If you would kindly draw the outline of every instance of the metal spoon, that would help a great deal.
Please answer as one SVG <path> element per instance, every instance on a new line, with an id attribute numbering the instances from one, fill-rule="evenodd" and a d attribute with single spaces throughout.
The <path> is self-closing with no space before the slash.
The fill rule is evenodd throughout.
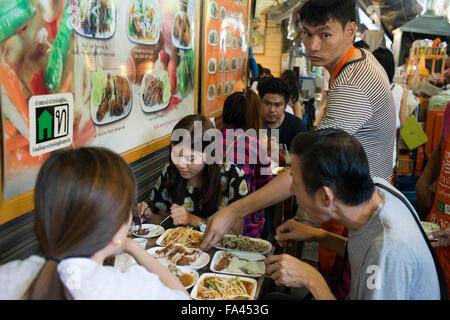
<path id="1" fill-rule="evenodd" d="M 260 275 L 262 276 L 263 274 L 258 272 L 254 272 L 250 270 L 244 266 L 240 267 L 240 268 L 245 274 L 250 275 Z"/>

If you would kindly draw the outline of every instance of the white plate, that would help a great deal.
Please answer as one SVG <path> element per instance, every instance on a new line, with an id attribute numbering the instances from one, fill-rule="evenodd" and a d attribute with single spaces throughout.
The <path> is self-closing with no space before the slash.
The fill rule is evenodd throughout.
<path id="1" fill-rule="evenodd" d="M 272 244 L 268 241 L 262 239 L 245 237 L 250 239 L 253 241 L 261 242 L 266 244 L 268 248 L 268 249 L 263 252 L 249 252 L 252 253 L 256 253 L 264 255 L 268 253 L 272 250 Z M 223 250 L 237 252 L 248 252 L 239 250 L 220 247 L 219 247 L 217 243 L 215 247 L 216 248 L 220 250 Z M 225 235 L 224 239 L 225 238 L 229 238 L 236 237 L 235 235 Z"/>
<path id="2" fill-rule="evenodd" d="M 120 75 L 127 80 L 130 90 L 130 99 L 122 114 L 118 115 L 111 115 L 109 111 L 106 112 L 102 120 L 97 120 L 97 113 L 99 105 L 95 106 L 92 101 L 92 96 L 90 102 L 90 108 L 91 118 L 93 122 L 97 125 L 103 125 L 111 123 L 122 119 L 128 116 L 131 110 L 133 103 L 133 98 L 132 87 L 130 82 L 127 76 L 121 74 L 119 70 L 103 70 L 106 75 L 109 73 L 113 76 Z M 91 86 L 91 95 L 93 90 Z M 103 91 L 102 94 L 103 96 Z"/>
<path id="3" fill-rule="evenodd" d="M 190 268 L 186 267 L 177 267 L 181 272 L 186 273 L 192 275 L 194 279 L 191 285 L 187 286 L 185 286 L 185 289 L 189 289 L 194 286 L 197 282 L 199 278 L 199 276 L 198 272 Z"/>
<path id="4" fill-rule="evenodd" d="M 175 47 L 182 49 L 191 49 L 192 47 L 193 27 L 193 23 L 192 18 L 185 12 L 179 11 L 175 13 L 172 23 L 172 41 Z M 180 39 L 175 37 L 174 34 L 175 21 L 177 16 L 181 16 L 181 18 L 184 18 L 184 15 L 187 15 L 190 23 L 190 26 L 191 40 L 187 46 L 184 45 L 180 43 Z"/>
<path id="5" fill-rule="evenodd" d="M 193 250 L 199 253 L 199 255 L 196 261 L 195 261 L 189 265 L 183 266 L 196 270 L 198 270 L 204 267 L 208 264 L 210 260 L 210 255 L 198 249 L 193 249 L 185 247 L 188 248 L 186 249 Z M 147 252 L 156 258 L 157 255 L 155 251 L 163 249 L 166 247 L 153 247 L 149 249 L 148 248 Z M 157 258 L 158 262 L 159 260 L 161 264 L 168 266 L 172 262 L 165 258 Z M 178 266 L 177 264 L 177 267 L 184 267 L 182 266 Z"/>
<path id="6" fill-rule="evenodd" d="M 170 104 L 171 96 L 168 100 L 168 102 L 159 104 L 157 105 L 147 106 L 144 102 L 143 98 L 143 94 L 145 91 L 144 89 L 145 79 L 150 75 L 161 80 L 164 73 L 168 76 L 168 72 L 164 70 L 152 70 L 154 71 L 150 71 L 146 72 L 142 80 L 141 87 L 141 92 L 139 92 L 139 95 L 141 106 L 144 112 L 148 113 L 153 112 L 159 111 L 164 109 Z M 169 85 L 170 86 L 170 90 L 171 92 L 171 87 L 170 78 L 168 82 L 168 83 L 164 84 L 164 82 L 163 81 L 163 85 Z"/>
<path id="7" fill-rule="evenodd" d="M 163 243 L 163 241 L 167 235 L 171 232 L 173 232 L 170 230 L 175 230 L 178 228 L 173 228 L 165 231 L 156 241 L 156 245 L 161 246 L 167 246 L 167 245 Z M 203 233 L 198 231 L 197 231 L 202 237 L 203 235 Z M 189 248 L 191 247 L 186 246 Z"/>
<path id="8" fill-rule="evenodd" d="M 207 299 L 203 299 L 197 298 L 197 293 L 199 284 L 203 281 L 205 277 L 209 277 L 209 276 L 213 277 L 224 278 L 228 279 L 231 278 L 236 278 L 236 276 L 228 275 L 221 275 L 213 273 L 204 273 L 199 278 L 191 292 L 191 297 L 196 300 L 205 300 Z M 238 277 L 239 280 L 244 280 L 252 283 L 253 285 L 252 290 L 250 294 L 250 300 L 254 300 L 255 299 L 257 284 L 256 280 L 251 278 L 243 277 Z"/>
<path id="9" fill-rule="evenodd" d="M 131 1 L 128 8 L 127 13 L 126 25 L 127 35 L 130 41 L 140 44 L 151 45 L 158 43 L 160 36 L 161 28 L 161 24 L 159 8 L 158 3 L 152 0 L 143 0 L 144 6 L 148 6 L 154 9 L 155 13 L 153 17 L 155 20 L 152 27 L 158 29 L 153 31 L 155 35 L 154 39 L 150 40 L 140 39 L 137 38 L 129 32 L 130 22 L 130 17 L 131 9 L 132 5 L 138 5 L 138 1 Z"/>
<path id="10" fill-rule="evenodd" d="M 225 253 L 229 252 L 231 251 L 217 251 L 213 257 L 210 266 L 210 270 L 214 272 L 225 274 L 229 274 L 241 276 L 254 277 L 258 278 L 265 274 L 265 266 L 264 261 L 265 257 L 264 255 L 246 252 L 231 252 L 231 253 L 239 258 L 243 259 L 248 260 L 248 263 L 256 264 L 261 265 L 262 269 L 262 274 L 247 274 L 244 272 L 230 272 L 225 269 L 219 271 L 214 268 L 219 262 Z"/>
<path id="11" fill-rule="evenodd" d="M 101 39 L 107 39 L 113 36 L 115 31 L 116 21 L 116 9 L 114 0 L 108 0 L 109 6 L 111 10 L 112 20 L 110 28 L 108 32 L 100 33 L 96 33 L 95 36 L 85 33 L 84 32 L 81 26 L 81 9 L 77 6 L 71 5 L 70 19 L 71 21 L 72 27 L 79 35 L 90 38 Z M 94 0 L 83 0 L 85 1 L 89 1 L 88 8 L 90 7 L 90 3 Z"/>
<path id="12" fill-rule="evenodd" d="M 120 270 L 121 272 L 125 272 L 129 268 L 134 265 L 137 265 L 137 263 L 133 257 L 127 254 L 122 254 L 115 257 L 115 261 L 114 268 Z M 185 267 L 175 267 L 181 271 L 181 272 L 191 274 L 194 278 L 194 282 L 190 285 L 185 287 L 185 289 L 188 289 L 194 286 L 197 282 L 199 278 L 199 273 L 191 268 Z"/>
<path id="13" fill-rule="evenodd" d="M 146 229 L 150 229 L 149 233 L 146 235 L 140 235 L 135 232 L 139 229 L 139 226 L 137 225 L 134 226 L 132 233 L 132 235 L 141 238 L 153 238 L 159 236 L 164 233 L 165 229 L 161 226 L 152 224 L 142 224 L 142 228 Z"/>

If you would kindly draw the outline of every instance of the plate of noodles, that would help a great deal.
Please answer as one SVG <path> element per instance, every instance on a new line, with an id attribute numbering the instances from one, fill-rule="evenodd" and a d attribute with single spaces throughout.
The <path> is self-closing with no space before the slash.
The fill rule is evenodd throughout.
<path id="1" fill-rule="evenodd" d="M 205 273 L 202 274 L 192 290 L 191 297 L 196 300 L 254 300 L 255 298 L 257 283 L 255 279 L 228 275 L 219 275 L 212 273 Z"/>
<path id="2" fill-rule="evenodd" d="M 167 230 L 157 239 L 156 244 L 160 246 L 167 246 L 176 243 L 181 244 L 189 248 L 200 248 L 203 238 L 203 233 L 193 229 L 192 227 L 179 227 Z"/>

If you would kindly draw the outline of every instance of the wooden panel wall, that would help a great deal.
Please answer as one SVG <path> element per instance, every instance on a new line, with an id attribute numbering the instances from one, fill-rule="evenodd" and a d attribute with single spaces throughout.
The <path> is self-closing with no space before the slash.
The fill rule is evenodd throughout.
<path id="1" fill-rule="evenodd" d="M 265 42 L 264 55 L 254 54 L 254 57 L 257 63 L 262 65 L 265 69 L 266 68 L 270 69 L 273 76 L 279 77 L 281 73 L 281 66 L 282 44 L 282 34 L 280 25 L 277 25 L 269 22 L 266 31 Z"/>

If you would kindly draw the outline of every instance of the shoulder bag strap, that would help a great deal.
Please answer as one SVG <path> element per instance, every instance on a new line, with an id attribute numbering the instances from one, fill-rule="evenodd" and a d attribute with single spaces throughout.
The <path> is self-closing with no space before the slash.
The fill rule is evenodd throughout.
<path id="1" fill-rule="evenodd" d="M 397 192 L 379 183 L 375 183 L 375 186 L 385 190 L 392 194 L 403 202 L 407 207 L 410 211 L 419 228 L 432 255 L 436 269 L 440 286 L 440 290 L 441 300 L 448 300 L 448 291 L 443 270 L 435 251 L 431 245 L 431 243 L 428 238 L 414 210 L 409 202 L 401 195 Z"/>

